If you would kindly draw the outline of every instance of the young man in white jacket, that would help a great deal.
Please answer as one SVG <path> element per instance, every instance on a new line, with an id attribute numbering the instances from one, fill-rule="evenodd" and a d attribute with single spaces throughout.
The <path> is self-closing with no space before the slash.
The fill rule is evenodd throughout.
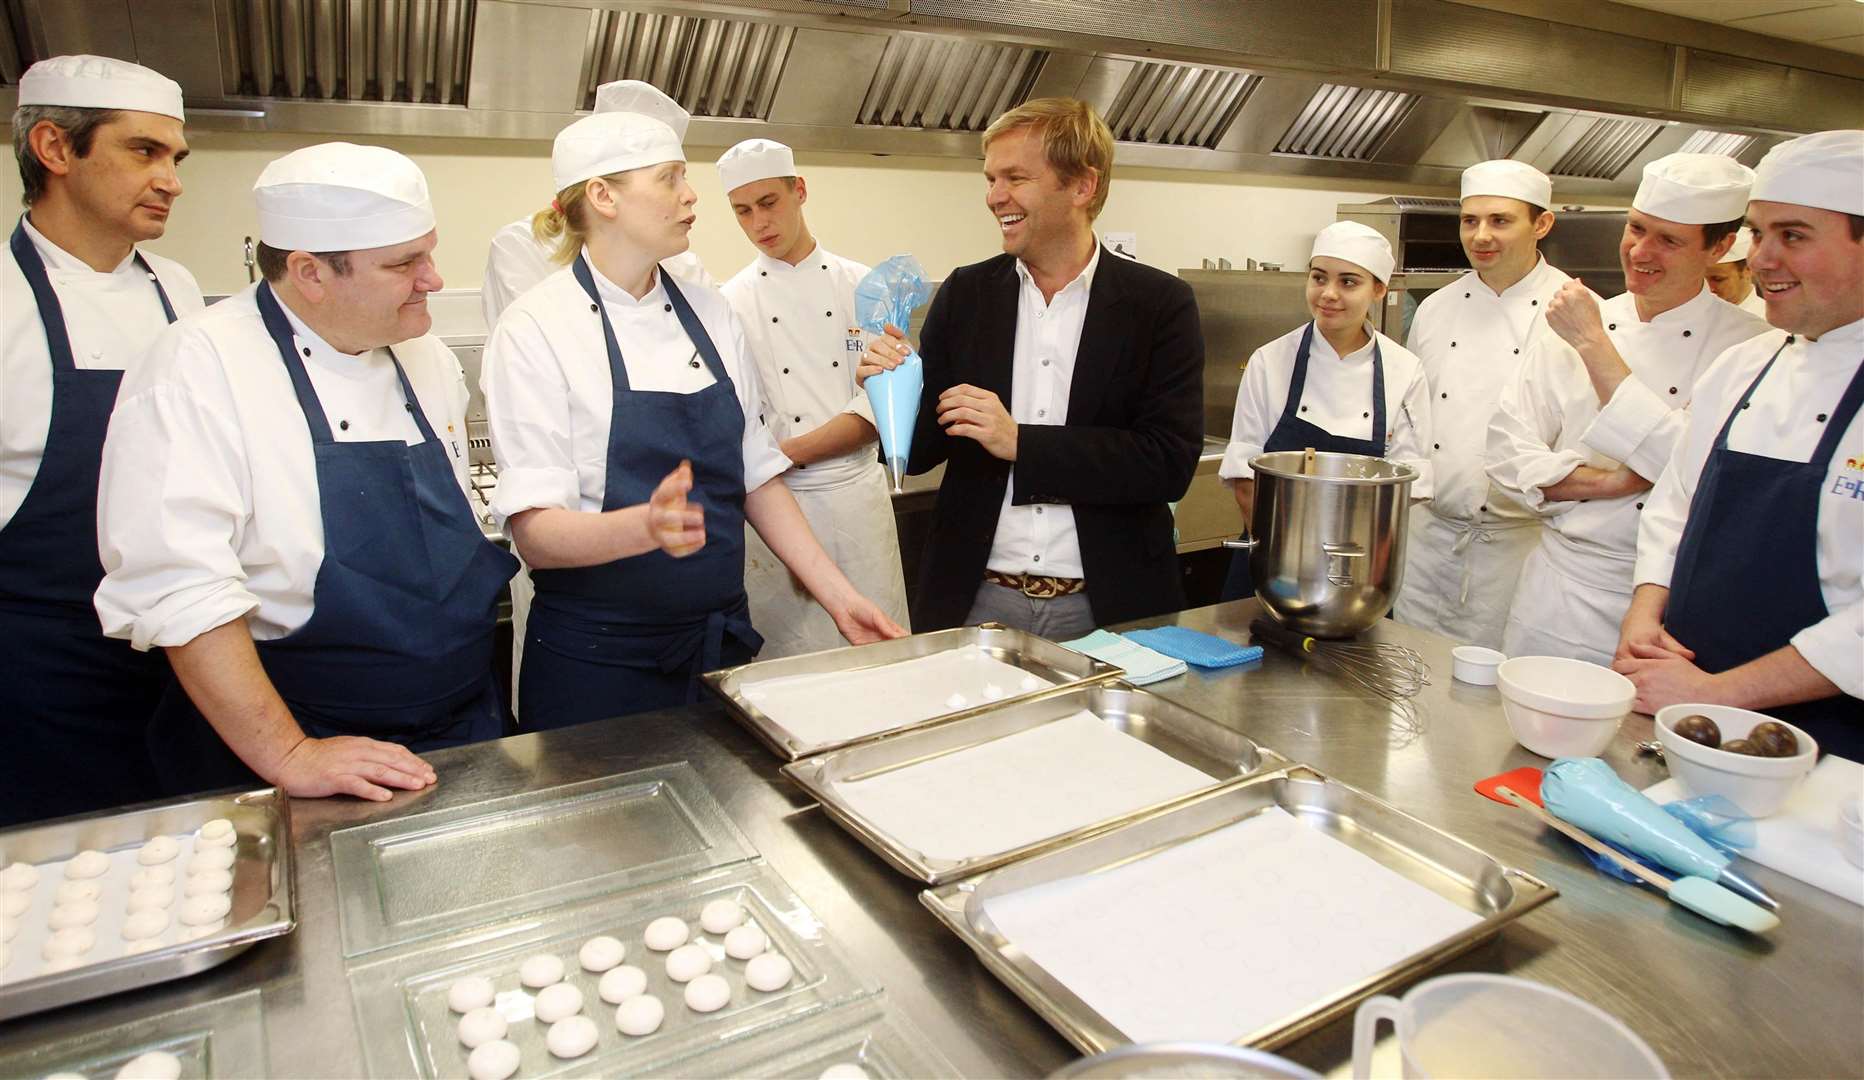
<path id="1" fill-rule="evenodd" d="M 1547 520 L 1539 544 L 1525 564 L 1504 631 L 1503 650 L 1510 655 L 1559 655 L 1609 665 L 1631 594 L 1639 514 L 1683 427 L 1695 380 L 1722 350 L 1768 330 L 1766 323 L 1718 298 L 1704 284 L 1704 273 L 1731 245 L 1746 205 L 1753 172 L 1726 156 L 1675 153 L 1648 164 L 1628 217 L 1619 250 L 1627 291 L 1602 303 L 1577 280 L 1560 287 L 1513 383 L 1505 392 L 1489 430 L 1487 462 L 1489 477 Z"/>
<path id="2" fill-rule="evenodd" d="M 1420 359 L 1433 394 L 1430 457 L 1435 483 L 1434 498 L 1409 516 L 1405 583 L 1393 609 L 1395 619 L 1468 643 L 1499 649 L 1505 620 L 1523 562 L 1538 540 L 1539 518 L 1488 479 L 1483 460 L 1488 426 L 1504 388 L 1518 371 L 1531 329 L 1538 325 L 1553 294 L 1570 278 L 1543 259 L 1537 246 L 1554 226 L 1551 179 L 1525 163 L 1503 159 L 1478 163 L 1464 171 L 1461 187 L 1460 238 L 1473 271 L 1423 300 L 1416 313 L 1406 346 Z"/>
<path id="3" fill-rule="evenodd" d="M 856 586 L 902 627 L 908 619 L 898 538 L 887 481 L 875 449 L 877 435 L 871 406 L 855 375 L 863 343 L 855 329 L 854 290 L 870 268 L 826 250 L 812 235 L 803 214 L 809 191 L 788 146 L 766 139 L 750 139 L 730 148 L 717 164 L 738 224 L 759 254 L 721 288 L 744 329 L 762 379 L 765 418 L 793 466 L 782 475 L 826 551 Z M 747 529 L 745 578 L 753 622 L 765 639 L 762 658 L 795 655 L 840 646 L 844 638 L 830 617 L 752 529 Z"/>

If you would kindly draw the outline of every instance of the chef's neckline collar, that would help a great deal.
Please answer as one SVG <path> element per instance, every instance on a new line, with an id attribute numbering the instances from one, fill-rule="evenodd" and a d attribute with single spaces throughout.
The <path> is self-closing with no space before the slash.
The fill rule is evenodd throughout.
<path id="1" fill-rule="evenodd" d="M 771 272 L 786 273 L 800 272 L 806 270 L 814 270 L 825 262 L 827 253 L 820 242 L 816 240 L 809 253 L 795 264 L 770 256 L 759 248 L 755 257 L 760 269 Z"/>
<path id="2" fill-rule="evenodd" d="M 654 282 L 648 291 L 638 300 L 626 290 L 607 278 L 589 255 L 586 246 L 578 257 L 584 260 L 590 271 L 598 292 L 603 301 L 627 308 L 654 306 L 663 306 L 668 302 L 665 293 L 665 268 L 657 264 L 654 269 Z"/>
<path id="3" fill-rule="evenodd" d="M 1534 267 L 1518 281 L 1498 294 L 1482 280 L 1478 271 L 1470 270 L 1476 286 L 1488 297 L 1503 300 L 1521 297 L 1528 294 L 1537 294 L 1546 278 L 1556 271 L 1542 253 L 1537 253 L 1537 261 Z"/>
<path id="4" fill-rule="evenodd" d="M 1310 325 L 1314 328 L 1310 347 L 1310 359 L 1319 359 L 1324 360 L 1330 358 L 1344 362 L 1351 362 L 1363 357 L 1369 361 L 1374 347 L 1379 341 L 1379 332 L 1368 320 L 1364 325 L 1368 336 L 1367 344 L 1343 357 L 1339 355 L 1320 330 L 1316 321 L 1310 318 Z"/>
<path id="5" fill-rule="evenodd" d="M 122 261 L 110 271 L 98 271 L 83 260 L 60 246 L 37 229 L 26 215 L 22 215 L 21 220 L 29 238 L 33 242 L 48 270 L 56 270 L 62 272 L 80 272 L 105 277 L 114 276 L 132 264 L 138 252 L 134 245 Z"/>

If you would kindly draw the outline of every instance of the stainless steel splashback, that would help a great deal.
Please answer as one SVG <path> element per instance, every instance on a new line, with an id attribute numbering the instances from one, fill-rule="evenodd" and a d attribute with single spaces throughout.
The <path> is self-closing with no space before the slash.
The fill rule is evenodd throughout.
<path id="1" fill-rule="evenodd" d="M 1226 441 L 1230 435 L 1243 367 L 1255 350 L 1308 320 L 1305 296 L 1306 273 L 1289 271 L 1212 271 L 1183 269 L 1177 275 L 1191 285 L 1196 299 L 1205 347 L 1204 394 L 1205 435 Z"/>

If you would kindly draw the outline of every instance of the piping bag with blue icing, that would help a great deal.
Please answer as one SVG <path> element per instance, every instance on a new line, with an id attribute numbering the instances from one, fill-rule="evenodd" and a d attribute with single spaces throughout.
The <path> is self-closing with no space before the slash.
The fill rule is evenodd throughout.
<path id="1" fill-rule="evenodd" d="M 875 416 L 876 427 L 895 493 L 901 493 L 924 383 L 923 362 L 915 350 L 896 368 L 870 377 L 863 383 Z M 932 292 L 919 263 L 910 255 L 896 255 L 875 266 L 855 287 L 855 316 L 860 329 L 877 336 L 889 322 L 910 336 L 912 313 L 929 299 Z"/>
<path id="2" fill-rule="evenodd" d="M 1769 894 L 1730 868 L 1733 856 L 1713 846 L 1624 780 L 1599 758 L 1560 758 L 1547 767 L 1542 778 L 1540 794 L 1543 805 L 1553 815 L 1677 873 L 1712 880 L 1774 912 L 1779 905 Z"/>

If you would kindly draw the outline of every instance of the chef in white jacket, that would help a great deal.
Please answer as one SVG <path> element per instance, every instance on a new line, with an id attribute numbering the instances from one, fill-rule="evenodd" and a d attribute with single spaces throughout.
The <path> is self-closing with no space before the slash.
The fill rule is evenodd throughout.
<path id="1" fill-rule="evenodd" d="M 164 648 L 177 676 L 150 725 L 150 748 L 166 790 L 178 794 L 262 780 L 298 797 L 345 793 L 376 800 L 434 783 L 435 773 L 415 752 L 499 736 L 503 720 L 491 665 L 496 603 L 517 562 L 482 535 L 467 496 L 466 389 L 456 357 L 430 330 L 426 297 L 443 286 L 434 266 L 435 222 L 425 178 L 411 160 L 385 148 L 326 142 L 268 163 L 254 187 L 263 280 L 165 332 L 126 383 L 105 445 L 98 532 L 106 574 L 94 601 L 106 632 L 141 649 Z"/>
<path id="2" fill-rule="evenodd" d="M 853 584 L 903 627 L 908 617 L 898 538 L 886 476 L 875 450 L 877 436 L 871 404 L 854 377 L 862 345 L 854 319 L 854 290 L 870 267 L 827 251 L 813 236 L 803 214 L 809 191 L 788 146 L 761 137 L 732 146 L 717 165 L 737 222 L 759 254 L 721 288 L 744 330 L 760 376 L 765 419 L 792 467 L 782 474 L 820 543 Z M 766 641 L 760 657 L 783 657 L 840 646 L 844 640 L 832 619 L 753 530 L 747 528 L 745 582 L 753 622 Z"/>
<path id="3" fill-rule="evenodd" d="M 1524 567 L 1505 627 L 1503 651 L 1512 655 L 1556 655 L 1609 665 L 1631 593 L 1638 521 L 1649 488 L 1664 467 L 1683 426 L 1695 381 L 1722 350 L 1769 330 L 1765 322 L 1719 299 L 1704 285 L 1704 271 L 1730 247 L 1747 203 L 1753 172 L 1727 156 L 1675 153 L 1647 164 L 1619 245 L 1627 291 L 1602 303 L 1577 280 L 1563 285 L 1551 302 L 1516 378 L 1504 393 L 1488 435 L 1487 468 L 1492 479 L 1546 519 L 1546 528 Z"/>
<path id="4" fill-rule="evenodd" d="M 1767 712 L 1809 730 L 1823 750 L 1864 761 L 1864 130 L 1821 132 L 1779 144 L 1760 162 L 1746 216 L 1755 236 L 1749 262 L 1775 331 L 1725 351 L 1697 384 L 1691 415 L 1641 519 L 1634 601 L 1623 625 L 1615 667 L 1638 685 L 1637 709 L 1648 712 L 1679 702 L 1714 702 Z"/>
<path id="5" fill-rule="evenodd" d="M 1320 231 L 1312 247 L 1305 295 L 1312 319 L 1255 351 L 1248 360 L 1239 388 L 1230 440 L 1219 469 L 1247 522 L 1251 520 L 1254 490 L 1253 458 L 1262 453 L 1307 449 L 1387 458 L 1413 467 L 1418 474 L 1409 491 L 1413 501 L 1430 498 L 1433 483 L 1428 448 L 1432 427 L 1430 389 L 1418 358 L 1371 326 L 1367 314 L 1382 302 L 1395 261 L 1388 242 L 1378 232 L 1358 222 L 1336 222 Z M 1222 596 L 1229 600 L 1253 595 L 1249 551 L 1234 552 Z"/>
<path id="6" fill-rule="evenodd" d="M 1406 345 L 1420 359 L 1433 392 L 1431 460 L 1434 485 L 1432 500 L 1409 518 L 1405 581 L 1394 607 L 1394 618 L 1462 642 L 1500 649 L 1507 613 L 1524 561 L 1539 541 L 1540 517 L 1490 480 L 1483 466 L 1487 432 L 1503 390 L 1517 374 L 1532 328 L 1538 325 L 1553 294 L 1571 278 L 1543 258 L 1537 245 L 1554 226 L 1551 179 L 1526 163 L 1500 158 L 1466 168 L 1461 178 L 1460 239 L 1473 270 L 1421 301 Z"/>
<path id="7" fill-rule="evenodd" d="M 155 71 L 122 61 L 80 54 L 37 62 L 21 77 L 13 131 L 27 211 L 11 230 L 8 254 L 0 258 L 0 568 L 0 630 L 10 674 L 0 678 L 0 720 L 8 741 L 0 759 L 0 827 L 148 799 L 158 794 L 143 731 L 170 675 L 164 661 L 102 636 L 91 599 L 103 571 L 97 556 L 96 507 L 99 456 L 121 381 L 167 324 L 203 309 L 202 295 L 191 273 L 173 261 L 139 251 L 138 243 L 161 237 L 182 186 L 176 169 L 187 155 L 181 87 Z"/>
<path id="8" fill-rule="evenodd" d="M 1737 232 L 1734 243 L 1720 261 L 1710 266 L 1706 274 L 1707 285 L 1716 295 L 1748 312 L 1764 319 L 1766 315 L 1765 302 L 1755 289 L 1752 274 L 1747 262 L 1751 249 L 1751 230 L 1744 228 Z"/>

